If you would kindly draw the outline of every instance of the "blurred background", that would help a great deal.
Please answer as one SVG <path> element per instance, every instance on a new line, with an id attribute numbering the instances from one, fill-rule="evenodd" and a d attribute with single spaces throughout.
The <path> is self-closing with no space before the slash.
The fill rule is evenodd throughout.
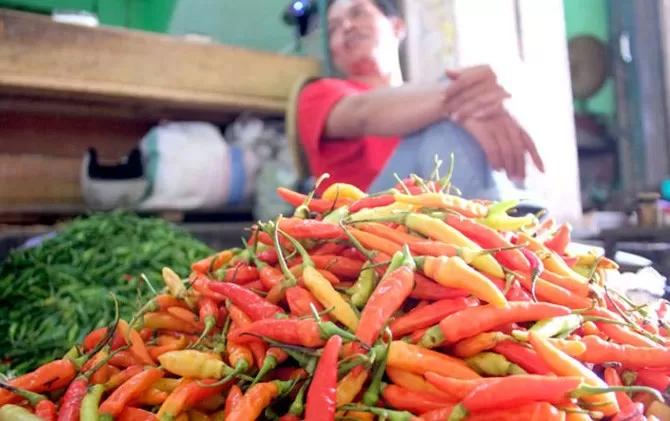
<path id="1" fill-rule="evenodd" d="M 307 77 L 334 74 L 327 50 L 327 31 L 323 12 L 326 0 L 0 0 L 0 259 L 32 237 L 60 229 L 62 223 L 92 211 L 120 209 L 171 220 L 215 249 L 237 244 L 244 225 L 288 211 L 273 192 L 280 184 L 300 189 L 304 181 L 290 125 L 295 116 L 296 87 Z M 408 37 L 403 46 L 402 63 L 407 81 L 437 80 L 445 68 L 490 63 L 514 97 L 510 106 L 536 141 L 547 166 L 546 174 L 532 173 L 525 187 L 538 196 L 557 219 L 572 221 L 576 237 L 605 248 L 608 254 L 624 251 L 648 258 L 628 261 L 634 268 L 654 262 L 667 274 L 669 249 L 670 191 L 668 87 L 670 75 L 669 0 L 431 0 L 404 1 L 399 4 L 408 25 Z"/>

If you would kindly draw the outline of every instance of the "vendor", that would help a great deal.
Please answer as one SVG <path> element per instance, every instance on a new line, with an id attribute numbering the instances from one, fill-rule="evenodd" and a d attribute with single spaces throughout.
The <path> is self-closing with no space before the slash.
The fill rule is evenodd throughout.
<path id="1" fill-rule="evenodd" d="M 391 0 L 334 0 L 327 11 L 332 60 L 346 79 L 325 78 L 311 83 L 301 91 L 298 103 L 298 131 L 312 174 L 330 173 L 331 177 L 323 183 L 347 182 L 369 191 L 388 189 L 397 183 L 393 174 L 417 174 L 426 178 L 432 171 L 436 154 L 446 161 L 453 152 L 457 165 L 451 182 L 469 197 L 498 198 L 504 178 L 522 181 L 526 175 L 526 153 L 530 156 L 536 167 L 543 172 L 543 164 L 533 142 L 525 131 L 505 109 L 502 103 L 510 96 L 498 83 L 495 73 L 486 65 L 445 72 L 445 80 L 426 84 L 403 84 L 398 50 L 405 33 L 405 26 Z"/>

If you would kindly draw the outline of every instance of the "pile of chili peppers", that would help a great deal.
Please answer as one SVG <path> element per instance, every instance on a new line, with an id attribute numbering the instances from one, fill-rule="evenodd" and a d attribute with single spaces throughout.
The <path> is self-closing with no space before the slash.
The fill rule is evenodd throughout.
<path id="1" fill-rule="evenodd" d="M 184 280 L 168 268 L 162 269 L 166 288 L 145 304 L 130 320 L 119 320 L 93 331 L 70 353 L 23 376 L 0 382 L 0 420 L 210 420 L 247 421 L 256 419 L 303 420 L 600 420 L 669 420 L 670 408 L 663 402 L 670 385 L 670 314 L 665 300 L 653 305 L 637 305 L 607 286 L 608 273 L 618 270 L 615 262 L 594 254 L 571 254 L 569 225 L 530 215 L 515 218 L 506 213 L 518 203 L 463 200 L 436 171 L 429 181 L 414 177 L 401 181 L 393 190 L 370 196 L 347 184 L 333 184 L 319 198 L 280 188 L 278 194 L 295 207 L 295 214 L 253 226 L 240 248 L 225 250 L 193 264 L 190 276 Z"/>

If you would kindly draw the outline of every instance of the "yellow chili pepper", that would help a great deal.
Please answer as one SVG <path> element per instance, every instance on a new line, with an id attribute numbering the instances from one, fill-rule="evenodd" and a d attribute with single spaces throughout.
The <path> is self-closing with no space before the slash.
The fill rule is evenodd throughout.
<path id="1" fill-rule="evenodd" d="M 186 293 L 186 289 L 180 277 L 171 269 L 165 266 L 162 270 L 163 279 L 171 295 L 177 297 L 181 297 Z"/>
<path id="2" fill-rule="evenodd" d="M 358 318 L 356 314 L 345 299 L 335 290 L 330 282 L 313 267 L 308 266 L 303 269 L 303 280 L 306 286 L 319 302 L 326 308 L 333 308 L 331 315 L 351 330 L 355 331 L 358 325 Z"/>
<path id="3" fill-rule="evenodd" d="M 507 210 L 514 208 L 519 204 L 519 200 L 509 200 L 491 204 L 487 211 L 486 217 L 478 220 L 481 223 L 491 228 L 501 231 L 517 231 L 524 227 L 528 227 L 539 224 L 536 216 L 532 214 L 528 214 L 522 217 L 513 217 L 507 214 Z"/>
<path id="4" fill-rule="evenodd" d="M 151 386 L 159 390 L 167 392 L 172 392 L 182 381 L 182 379 L 165 378 L 161 378 Z"/>
<path id="5" fill-rule="evenodd" d="M 426 193 L 415 195 L 411 195 L 396 193 L 394 196 L 396 201 L 420 206 L 428 208 L 435 208 L 455 211 L 467 217 L 475 217 L 480 218 L 486 216 L 488 211 L 487 207 L 479 203 L 468 200 L 458 196 L 439 193 Z"/>
<path id="6" fill-rule="evenodd" d="M 322 194 L 321 198 L 327 200 L 331 200 L 348 199 L 357 200 L 367 196 L 367 194 L 355 186 L 347 183 L 334 183 L 327 188 Z"/>
<path id="7" fill-rule="evenodd" d="M 520 231 L 519 236 L 519 241 L 522 243 L 527 243 L 529 249 L 537 254 L 537 256 L 541 258 L 545 268 L 557 274 L 566 276 L 576 281 L 583 283 L 588 283 L 587 279 L 570 268 L 564 260 L 554 252 L 532 237 Z"/>
<path id="8" fill-rule="evenodd" d="M 216 359 L 212 354 L 194 350 L 180 350 L 167 352 L 158 357 L 159 361 L 166 370 L 177 375 L 184 377 L 203 379 L 218 379 L 227 376 L 235 371 L 219 359 Z"/>
<path id="9" fill-rule="evenodd" d="M 389 205 L 372 208 L 366 208 L 352 214 L 347 218 L 353 222 L 376 221 L 374 220 L 392 219 L 397 218 L 404 213 L 414 211 L 417 206 L 407 203 L 395 202 Z"/>
<path id="10" fill-rule="evenodd" d="M 445 243 L 478 251 L 482 251 L 482 248 L 457 230 L 439 219 L 423 214 L 411 213 L 405 216 L 404 222 L 407 227 L 428 237 Z M 496 277 L 503 278 L 504 272 L 501 266 L 491 254 L 484 254 L 472 260 L 472 265 L 481 271 Z"/>
<path id="11" fill-rule="evenodd" d="M 347 373 L 338 383 L 336 391 L 336 401 L 338 407 L 352 402 L 361 390 L 368 376 L 368 370 L 355 368 Z"/>
<path id="12" fill-rule="evenodd" d="M 456 256 L 452 257 L 442 256 L 438 257 L 426 256 L 423 265 L 423 270 L 426 275 L 442 285 L 447 287 L 464 289 L 468 291 L 473 295 L 499 308 L 504 308 L 507 304 L 507 300 L 501 290 L 489 279 L 476 270 L 467 265 L 464 260 Z"/>

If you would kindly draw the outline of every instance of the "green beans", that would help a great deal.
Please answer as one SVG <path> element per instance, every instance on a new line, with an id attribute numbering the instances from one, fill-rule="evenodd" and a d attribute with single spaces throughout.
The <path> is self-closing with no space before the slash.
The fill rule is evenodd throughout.
<path id="1" fill-rule="evenodd" d="M 143 218 L 124 212 L 106 214 L 97 214 L 75 220 L 63 227 L 58 235 L 33 248 L 13 251 L 0 266 L 0 306 L 3 310 L 3 316 L 0 320 L 0 361 L 10 361 L 7 365 L 0 363 L 0 372 L 11 370 L 19 374 L 34 368 L 42 363 L 59 357 L 90 330 L 107 324 L 113 319 L 113 306 L 109 296 L 111 291 L 119 298 L 121 317 L 129 317 L 151 290 L 139 276 L 144 273 L 154 287 L 162 285 L 159 268 L 170 266 L 181 276 L 188 275 L 190 263 L 213 253 L 208 247 L 163 220 L 155 218 Z"/>

